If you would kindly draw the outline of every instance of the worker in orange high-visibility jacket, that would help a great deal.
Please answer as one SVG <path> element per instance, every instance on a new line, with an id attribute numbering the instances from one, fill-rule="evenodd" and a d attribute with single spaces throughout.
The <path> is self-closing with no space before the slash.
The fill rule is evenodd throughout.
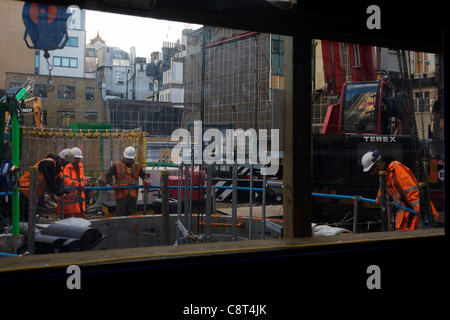
<path id="1" fill-rule="evenodd" d="M 38 167 L 36 190 L 36 198 L 42 197 L 47 190 L 58 196 L 62 196 L 65 192 L 60 178 L 63 167 L 74 160 L 75 156 L 71 149 L 64 149 L 57 155 L 50 154 L 45 158 L 34 165 Z M 20 211 L 21 219 L 27 220 L 28 214 L 28 208 L 30 192 L 30 173 L 28 170 L 20 179 L 21 202 Z"/>
<path id="2" fill-rule="evenodd" d="M 116 207 L 115 214 L 117 216 L 126 216 L 135 214 L 137 207 L 137 200 L 139 192 L 139 188 L 120 188 L 126 186 L 134 186 L 139 184 L 139 176 L 143 181 L 144 187 L 149 188 L 150 184 L 145 173 L 139 163 L 136 163 L 134 160 L 136 153 L 135 149 L 131 146 L 126 148 L 123 153 L 124 158 L 120 161 L 115 162 L 105 175 L 105 181 L 114 188 L 115 192 Z M 113 182 L 113 177 L 115 177 L 115 182 Z"/>
<path id="3" fill-rule="evenodd" d="M 78 188 L 75 190 L 69 190 L 70 193 L 64 197 L 64 218 L 76 217 L 77 218 L 85 218 L 86 205 L 85 204 L 85 188 L 88 184 L 88 182 L 84 175 L 84 167 L 80 160 L 83 159 L 81 150 L 77 147 L 71 148 L 75 155 L 74 161 L 64 166 L 63 175 L 64 186 Z M 57 211 L 60 215 L 62 206 L 61 197 L 57 197 Z"/>
<path id="4" fill-rule="evenodd" d="M 362 158 L 361 162 L 363 167 L 363 172 L 368 172 L 373 175 L 379 175 L 379 171 L 386 171 L 386 187 L 387 191 L 393 198 L 396 202 L 403 206 L 414 210 L 416 214 L 403 209 L 397 212 L 395 220 L 395 228 L 400 231 L 414 230 L 419 228 L 420 205 L 420 196 L 418 183 L 416 178 L 410 169 L 397 160 L 391 155 L 386 155 L 382 157 L 377 150 L 367 152 Z M 432 202 L 430 202 L 431 213 L 436 220 L 439 216 Z M 377 205 L 381 203 L 380 188 L 376 200 Z"/>

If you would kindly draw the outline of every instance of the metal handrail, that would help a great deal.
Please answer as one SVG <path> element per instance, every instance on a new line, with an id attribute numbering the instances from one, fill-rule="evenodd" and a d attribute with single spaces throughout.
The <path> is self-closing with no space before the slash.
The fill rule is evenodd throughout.
<path id="1" fill-rule="evenodd" d="M 355 200 L 356 196 L 342 195 L 329 194 L 317 193 L 312 193 L 312 196 L 321 197 L 333 198 L 340 199 L 346 199 Z M 393 204 L 394 206 L 400 209 L 402 209 L 412 213 L 416 215 L 419 215 L 413 209 L 394 203 Z M 376 203 L 376 200 L 374 199 L 367 198 L 358 196 L 358 200 L 371 203 Z"/>

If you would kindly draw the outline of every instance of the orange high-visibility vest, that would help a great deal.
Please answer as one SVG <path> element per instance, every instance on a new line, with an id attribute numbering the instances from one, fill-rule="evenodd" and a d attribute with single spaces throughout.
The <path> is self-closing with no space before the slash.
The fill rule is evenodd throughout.
<path id="1" fill-rule="evenodd" d="M 28 170 L 20 179 L 20 190 L 28 199 L 30 195 L 30 173 Z M 46 191 L 47 187 L 46 181 L 43 175 L 39 170 L 37 173 L 37 183 L 36 196 L 37 198 L 43 194 Z M 44 161 L 52 161 L 55 167 L 55 170 L 57 165 L 55 160 L 51 158 L 45 158 L 34 165 L 38 167 L 41 162 Z M 59 176 L 60 175 L 55 175 L 54 179 L 56 180 Z"/>
<path id="2" fill-rule="evenodd" d="M 86 180 L 84 176 L 84 166 L 80 163 L 78 164 L 78 168 L 75 168 L 71 162 L 64 167 L 64 169 L 62 177 L 64 178 L 64 187 L 73 187 L 78 188 L 79 184 L 80 185 L 86 186 Z M 70 190 L 70 193 L 76 194 L 74 200 L 68 201 L 64 199 L 64 217 L 70 217 L 74 216 L 77 217 L 84 218 L 85 206 L 85 192 L 80 192 L 77 190 Z M 57 197 L 57 212 L 61 214 L 61 197 Z"/>
<path id="3" fill-rule="evenodd" d="M 400 210 L 396 216 L 396 228 L 401 231 L 419 229 L 420 197 L 418 182 L 410 169 L 398 161 L 392 161 L 389 165 L 386 171 L 386 188 L 389 194 L 393 196 L 395 202 L 412 209 L 416 212 L 416 215 L 406 210 Z M 432 213 L 436 220 L 439 216 L 433 204 L 430 201 Z M 381 190 L 379 190 L 376 200 L 377 204 L 380 204 L 381 196 Z"/>
<path id="4" fill-rule="evenodd" d="M 121 161 L 115 162 L 116 172 L 116 183 L 120 186 L 129 186 L 138 185 L 139 179 L 139 173 L 141 168 L 138 163 L 134 163 L 128 168 L 125 163 Z M 135 188 L 131 188 L 129 189 L 120 189 L 119 191 L 115 191 L 115 200 L 123 198 L 129 195 L 132 197 L 137 198 L 139 189 Z"/>

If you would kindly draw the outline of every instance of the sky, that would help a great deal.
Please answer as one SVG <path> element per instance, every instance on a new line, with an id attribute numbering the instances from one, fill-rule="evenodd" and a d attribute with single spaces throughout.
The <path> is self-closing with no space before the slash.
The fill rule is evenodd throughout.
<path id="1" fill-rule="evenodd" d="M 181 31 L 186 28 L 196 29 L 201 27 L 201 25 L 191 24 L 172 21 L 161 20 L 116 14 L 87 10 L 86 13 L 86 39 L 87 43 L 99 33 L 101 38 L 105 41 L 107 46 L 116 46 L 129 53 L 131 46 L 136 47 L 136 53 L 138 57 L 143 57 L 148 58 L 151 52 L 160 51 L 164 41 L 176 42 L 177 38 L 181 40 Z"/>

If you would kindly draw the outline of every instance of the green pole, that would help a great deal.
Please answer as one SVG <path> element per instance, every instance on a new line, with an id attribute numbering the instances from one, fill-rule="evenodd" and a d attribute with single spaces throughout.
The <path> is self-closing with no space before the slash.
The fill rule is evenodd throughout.
<path id="1" fill-rule="evenodd" d="M 19 123 L 16 108 L 12 108 L 12 132 L 11 136 L 12 146 L 12 161 L 14 166 L 20 167 L 20 153 L 19 138 L 20 140 L 19 131 Z M 19 225 L 20 219 L 20 209 L 19 190 L 18 188 L 12 192 L 12 235 L 16 236 L 20 234 L 20 229 Z"/>

